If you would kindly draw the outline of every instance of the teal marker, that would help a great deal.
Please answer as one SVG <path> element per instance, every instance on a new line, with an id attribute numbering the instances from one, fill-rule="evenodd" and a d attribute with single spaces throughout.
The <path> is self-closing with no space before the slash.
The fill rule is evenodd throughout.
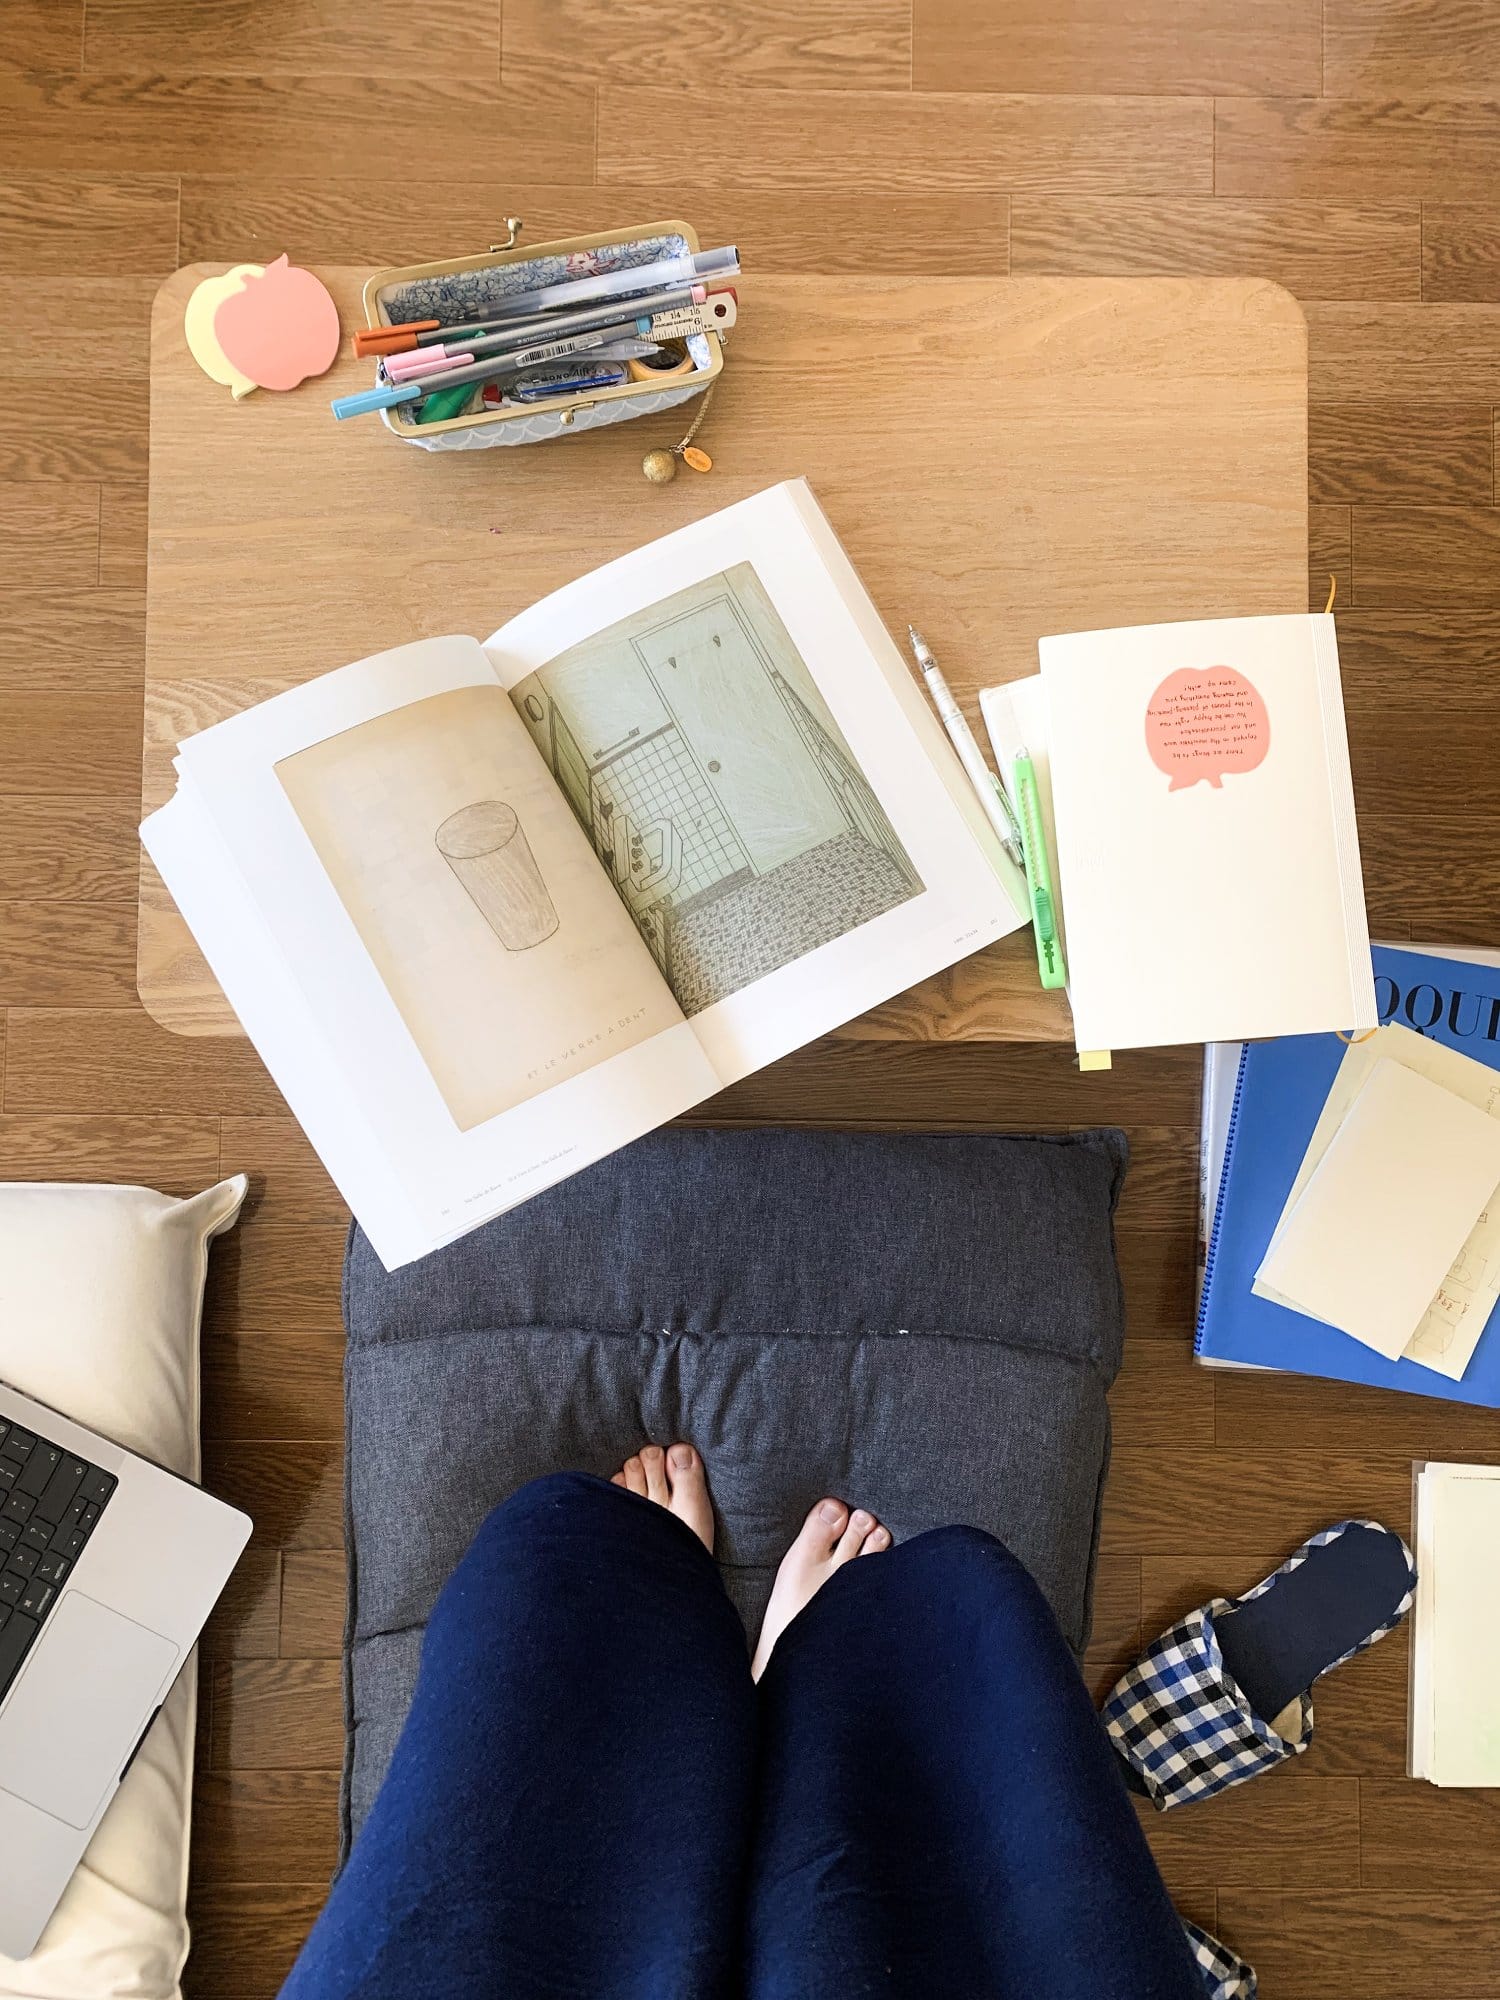
<path id="1" fill-rule="evenodd" d="M 1027 883 L 1031 901 L 1034 933 L 1041 984 L 1046 990 L 1065 987 L 1067 976 L 1057 924 L 1056 901 L 1051 880 L 1034 766 L 1023 747 L 1014 758 L 1013 770 Z"/>

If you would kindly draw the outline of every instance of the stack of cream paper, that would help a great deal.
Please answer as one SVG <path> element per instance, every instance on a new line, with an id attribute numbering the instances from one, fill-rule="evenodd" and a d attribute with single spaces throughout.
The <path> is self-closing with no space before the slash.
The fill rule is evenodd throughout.
<path id="1" fill-rule="evenodd" d="M 1330 616 L 1288 615 L 1198 621 L 1042 637 L 1039 653 L 1069 987 L 1077 1045 L 1081 1052 L 1374 1028 L 1377 1018 L 1334 624 Z"/>
<path id="2" fill-rule="evenodd" d="M 1441 1786 L 1500 1787 L 1500 1595 L 1494 1588 L 1495 1552 L 1500 1543 L 1500 1466 L 1428 1463 L 1417 1466 L 1415 1485 L 1416 1557 L 1419 1579 L 1412 1619 L 1412 1659 L 1409 1773 Z"/>
<path id="3" fill-rule="evenodd" d="M 1487 1067 L 1396 1025 L 1350 1048 L 1338 1073 L 1253 1286 L 1255 1293 L 1342 1330 L 1390 1359 L 1406 1357 L 1460 1380 L 1500 1291 L 1500 1078 Z"/>
<path id="4" fill-rule="evenodd" d="M 1183 623 L 1044 637 L 1039 641 L 1040 675 L 982 692 L 981 705 L 1005 783 L 1022 746 L 1035 768 L 1067 966 L 1077 1045 L 1085 1051 L 1374 1027 L 1377 1020 L 1333 619 L 1295 614 Z"/>

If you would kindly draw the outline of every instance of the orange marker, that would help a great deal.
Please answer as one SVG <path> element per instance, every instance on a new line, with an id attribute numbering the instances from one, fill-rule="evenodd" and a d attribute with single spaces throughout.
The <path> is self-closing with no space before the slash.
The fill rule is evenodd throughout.
<path id="1" fill-rule="evenodd" d="M 437 320 L 424 320 L 397 325 L 356 329 L 353 337 L 354 353 L 359 357 L 403 352 L 417 347 L 419 333 L 437 331 L 442 323 Z"/>

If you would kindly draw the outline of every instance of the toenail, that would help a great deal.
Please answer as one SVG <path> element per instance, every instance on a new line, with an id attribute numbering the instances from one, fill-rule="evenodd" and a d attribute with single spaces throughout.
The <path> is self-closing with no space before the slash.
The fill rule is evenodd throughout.
<path id="1" fill-rule="evenodd" d="M 676 1470 L 686 1470 L 691 1468 L 693 1461 L 693 1453 L 691 1447 L 684 1445 L 678 1445 L 673 1447 L 669 1455 L 670 1462 Z"/>
<path id="2" fill-rule="evenodd" d="M 873 1517 L 863 1510 L 857 1510 L 852 1516 L 850 1526 L 856 1530 L 866 1530 L 873 1526 Z"/>
<path id="3" fill-rule="evenodd" d="M 820 1519 L 830 1524 L 836 1523 L 840 1519 L 842 1512 L 840 1505 L 836 1501 L 826 1500 L 820 1504 L 818 1511 Z"/>

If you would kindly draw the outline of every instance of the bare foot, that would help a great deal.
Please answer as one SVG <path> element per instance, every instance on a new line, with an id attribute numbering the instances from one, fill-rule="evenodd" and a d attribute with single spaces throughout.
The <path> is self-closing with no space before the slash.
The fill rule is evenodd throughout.
<path id="1" fill-rule="evenodd" d="M 891 1533 L 866 1510 L 851 1512 L 843 1502 L 830 1497 L 816 1503 L 779 1566 L 752 1663 L 752 1676 L 757 1682 L 767 1667 L 775 1644 L 786 1627 L 837 1570 L 854 1557 L 887 1551 L 892 1545 Z"/>
<path id="2" fill-rule="evenodd" d="M 611 1482 L 663 1506 L 693 1531 L 712 1554 L 715 1526 L 703 1462 L 692 1446 L 678 1442 L 665 1451 L 659 1446 L 649 1445 L 627 1460 Z"/>

